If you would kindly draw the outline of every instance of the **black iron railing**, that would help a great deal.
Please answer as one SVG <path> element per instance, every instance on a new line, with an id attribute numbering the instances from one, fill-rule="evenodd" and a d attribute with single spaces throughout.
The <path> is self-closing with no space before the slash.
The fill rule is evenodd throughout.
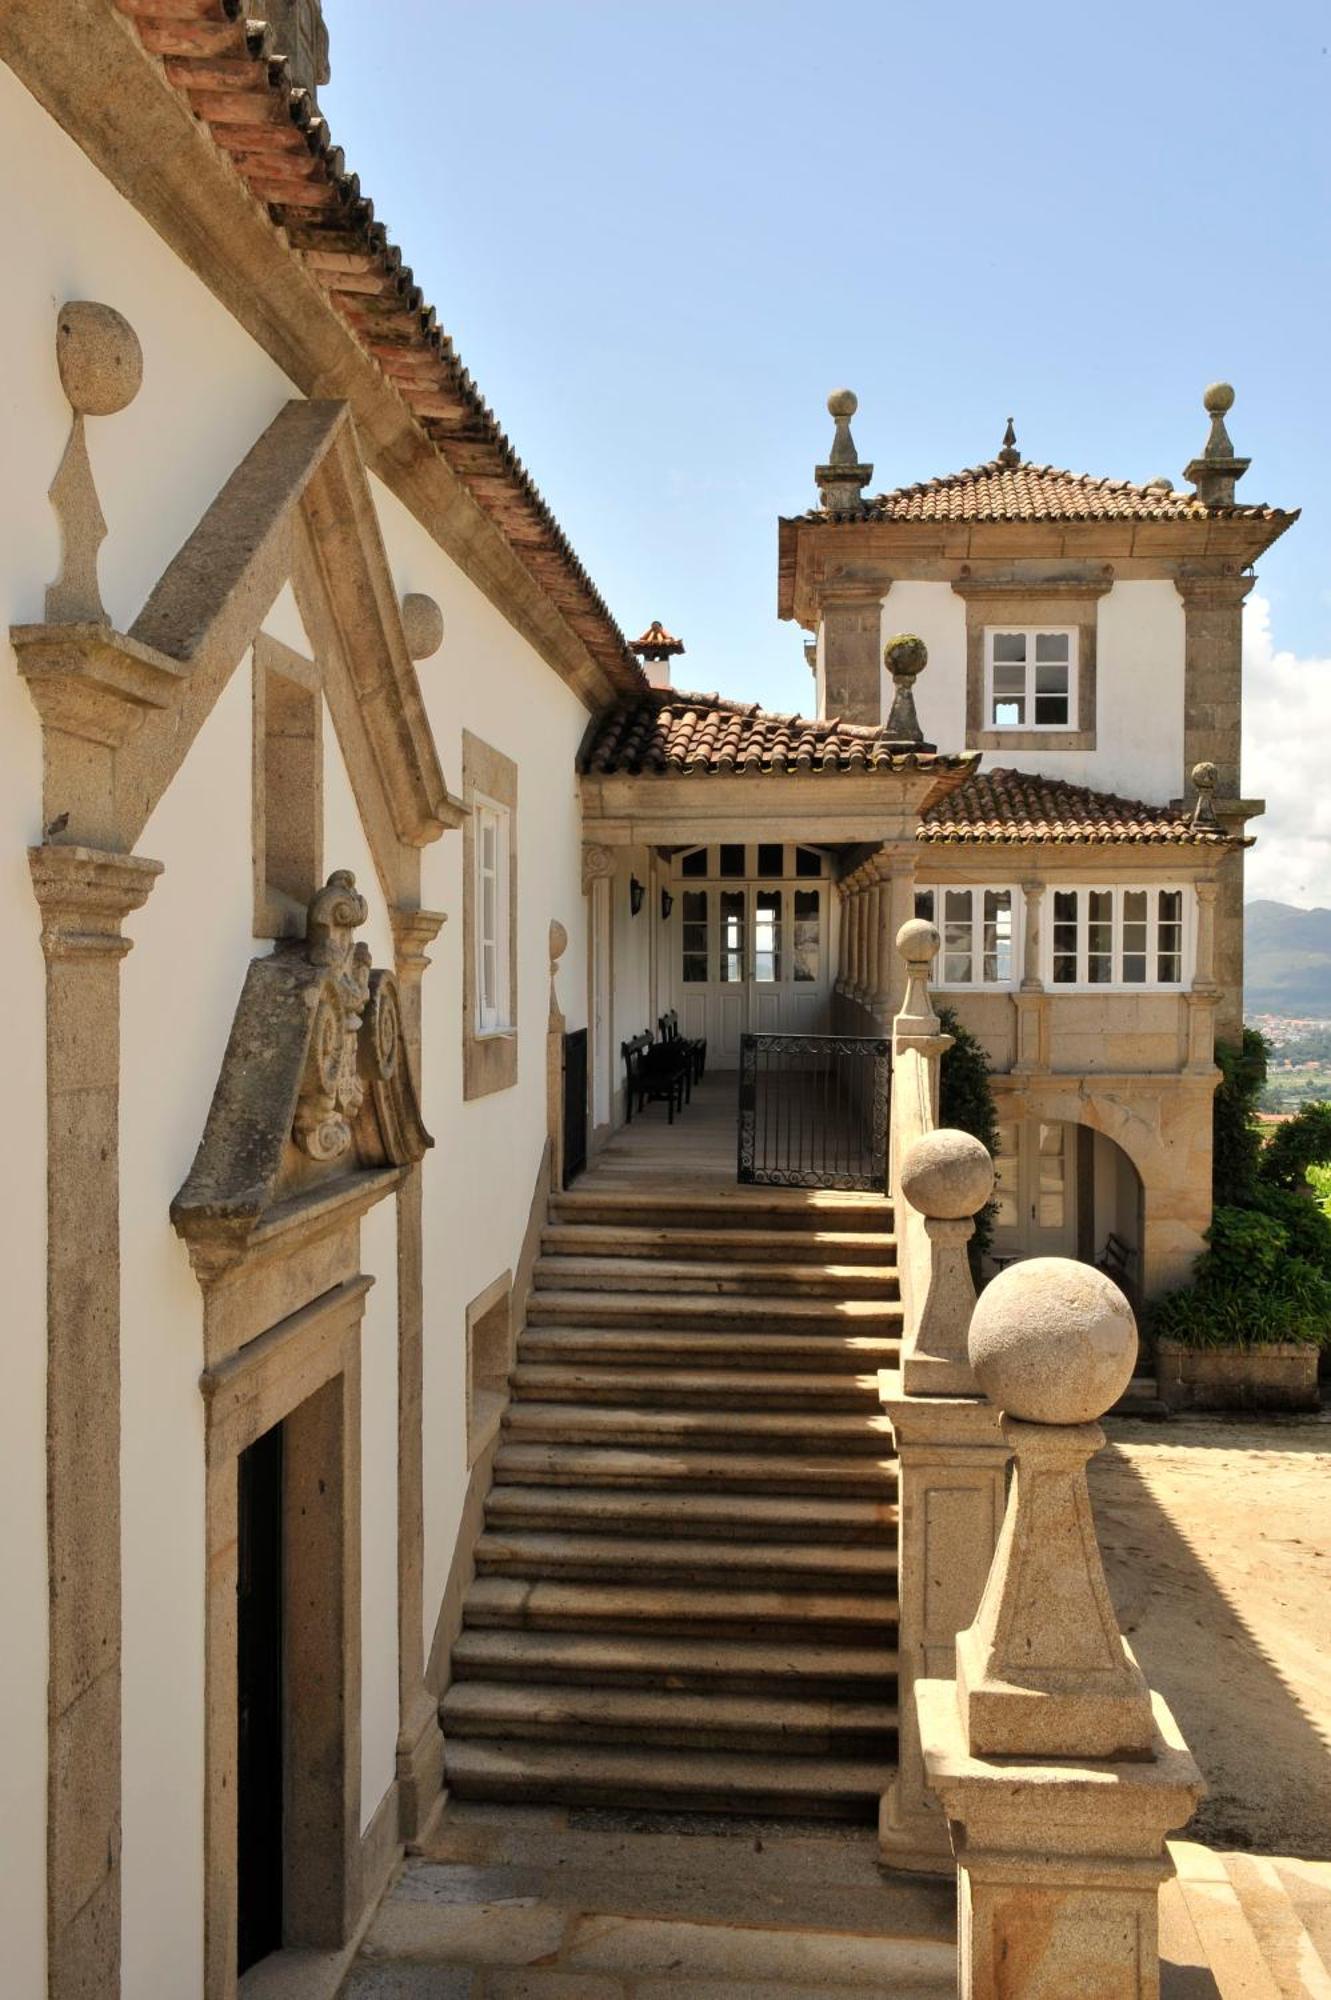
<path id="1" fill-rule="evenodd" d="M 739 1086 L 738 1178 L 741 1183 L 849 1190 L 883 1191 L 886 1186 L 890 1052 L 888 1039 L 816 1035 L 742 1035 Z"/>

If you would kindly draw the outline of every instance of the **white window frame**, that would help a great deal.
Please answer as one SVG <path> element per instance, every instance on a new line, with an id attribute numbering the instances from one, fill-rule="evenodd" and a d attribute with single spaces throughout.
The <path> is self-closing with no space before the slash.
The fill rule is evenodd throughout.
<path id="1" fill-rule="evenodd" d="M 1195 971 L 1196 896 L 1187 882 L 1134 882 L 1118 883 L 1049 883 L 1041 952 L 1041 978 L 1052 995 L 1075 993 L 1177 994 L 1188 991 Z M 1124 897 L 1144 893 L 1147 899 L 1145 956 L 1149 976 L 1143 980 L 1128 980 L 1123 977 L 1124 945 Z M 1107 893 L 1112 897 L 1110 954 L 1111 979 L 1092 981 L 1089 975 L 1089 895 Z M 1057 928 L 1056 897 L 1068 894 L 1077 896 L 1077 979 L 1054 982 Z M 1162 894 L 1180 894 L 1179 979 L 1165 981 L 1158 978 L 1160 917 L 1159 899 Z"/>
<path id="2" fill-rule="evenodd" d="M 1017 885 L 1001 882 L 920 884 L 916 892 L 917 910 L 922 898 L 931 896 L 933 915 L 928 919 L 936 924 L 942 940 L 932 985 L 939 990 L 1003 992 L 1015 990 L 1021 984 L 1022 946 L 1021 928 L 1024 914 L 1024 897 Z M 984 898 L 986 894 L 1008 894 L 1011 913 L 1011 969 L 1008 978 L 989 980 L 983 978 L 984 948 Z M 971 897 L 970 925 L 971 929 L 970 957 L 973 970 L 979 967 L 981 976 L 965 981 L 947 978 L 946 899 L 949 894 L 965 894 Z"/>
<path id="3" fill-rule="evenodd" d="M 482 1036 L 511 1033 L 510 1004 L 511 988 L 510 965 L 511 855 L 512 809 L 478 792 L 472 801 L 475 878 L 473 887 L 475 992 L 475 1033 Z M 485 859 L 487 830 L 493 830 L 494 856 L 493 938 L 486 932 L 486 886 L 488 872 Z M 487 957 L 493 963 L 493 987 L 486 980 Z"/>
<path id="4" fill-rule="evenodd" d="M 1048 623 L 1022 626 L 1014 623 L 984 626 L 984 732 L 997 734 L 1035 732 L 1051 736 L 1076 733 L 1079 728 L 1080 677 L 1079 654 L 1079 630 L 1076 625 Z M 1068 662 L 1067 721 L 1059 723 L 1040 723 L 1035 720 L 1036 688 L 1036 641 L 1039 636 L 1055 634 L 1068 638 Z M 1025 707 L 1025 719 L 1013 722 L 1001 722 L 997 719 L 994 683 L 994 651 L 996 638 L 1010 635 L 1024 637 L 1027 642 L 1023 699 Z"/>

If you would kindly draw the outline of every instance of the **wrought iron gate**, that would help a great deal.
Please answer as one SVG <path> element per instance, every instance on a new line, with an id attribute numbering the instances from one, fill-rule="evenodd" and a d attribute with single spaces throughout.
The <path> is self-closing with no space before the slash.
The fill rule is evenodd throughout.
<path id="1" fill-rule="evenodd" d="M 739 1081 L 738 1178 L 741 1183 L 881 1192 L 886 1187 L 890 1045 L 888 1039 L 820 1035 L 744 1034 L 741 1038 Z"/>

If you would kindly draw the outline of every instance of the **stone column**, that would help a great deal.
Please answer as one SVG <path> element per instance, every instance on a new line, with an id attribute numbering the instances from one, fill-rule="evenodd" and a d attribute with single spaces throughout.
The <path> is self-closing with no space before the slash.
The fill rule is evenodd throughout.
<path id="1" fill-rule="evenodd" d="M 881 626 L 882 600 L 891 584 L 885 581 L 866 586 L 831 590 L 822 600 L 823 715 L 877 728 L 882 722 Z"/>
<path id="2" fill-rule="evenodd" d="M 1217 775 L 1217 805 L 1240 798 L 1242 603 L 1255 582 L 1254 576 L 1199 568 L 1176 577 L 1176 586 L 1183 600 L 1185 662 L 1183 759 L 1179 795 L 1186 798 L 1192 770 L 1201 761 L 1215 764 Z"/>
<path id="3" fill-rule="evenodd" d="M 557 919 L 549 924 L 548 940 L 550 987 L 547 1028 L 547 1130 L 550 1146 L 550 1183 L 552 1191 L 559 1192 L 563 1186 L 564 1146 L 563 1115 L 563 1071 L 565 1018 L 559 1006 L 556 985 L 558 966 L 568 944 L 567 929 Z"/>
<path id="4" fill-rule="evenodd" d="M 1215 946 L 1215 917 L 1218 889 L 1216 881 L 1199 881 L 1195 885 L 1198 909 L 1195 970 L 1192 987 L 1187 997 L 1188 1045 L 1185 1067 L 1190 1074 L 1205 1074 L 1215 1069 L 1216 1011 L 1219 991 L 1214 978 Z"/>
<path id="5" fill-rule="evenodd" d="M 865 969 L 863 983 L 863 1005 L 870 1011 L 876 1011 L 880 986 L 879 957 L 881 931 L 880 910 L 884 892 L 879 882 L 874 878 L 865 893 Z"/>
<path id="6" fill-rule="evenodd" d="M 409 1843 L 419 1841 L 442 1794 L 444 1744 L 438 1721 L 438 1704 L 425 1682 L 423 1571 L 423 1339 L 422 1168 L 418 1164 L 401 1184 L 397 1197 L 398 1400 L 398 1640 L 399 1730 L 396 1755 L 401 1837 Z M 446 920 L 443 913 L 413 908 L 390 910 L 401 1021 L 407 1057 L 418 1083 L 422 1077 L 422 977 L 431 962 L 426 952 Z"/>
<path id="7" fill-rule="evenodd" d="M 839 901 L 837 976 L 834 983 L 834 994 L 844 996 L 846 988 L 849 947 L 849 921 L 850 903 L 848 890 L 844 882 L 836 884 L 836 891 Z"/>
<path id="8" fill-rule="evenodd" d="M 121 1910 L 120 1228 L 118 1134 L 120 1050 L 120 962 L 132 945 L 120 930 L 125 917 L 145 903 L 162 864 L 136 856 L 79 846 L 46 845 L 28 853 L 46 963 L 47 1217 L 47 1388 L 49 1619 L 47 1892 L 49 2000 L 78 2000 L 119 1993 Z"/>
<path id="9" fill-rule="evenodd" d="M 858 884 L 853 878 L 847 882 L 844 909 L 846 932 L 845 981 L 843 990 L 846 998 L 854 1002 L 858 998 L 859 973 L 860 920 Z"/>
<path id="10" fill-rule="evenodd" d="M 975 1616 L 1002 1520 L 1007 1445 L 1001 1440 L 999 1411 L 976 1394 L 965 1340 L 975 1300 L 966 1251 L 975 1216 L 993 1189 L 993 1162 L 979 1142 L 960 1132 L 939 1129 L 916 1140 L 903 1157 L 897 1180 L 898 1198 L 924 1217 L 926 1257 L 920 1283 L 912 1282 L 911 1319 L 900 1368 L 880 1375 L 880 1399 L 893 1427 L 899 1462 L 898 1772 L 880 1807 L 880 1858 L 884 1866 L 917 1872 L 952 1873 L 954 1866 L 944 1814 L 926 1783 L 914 1692 L 917 1682 L 954 1674 L 956 1634 Z"/>
<path id="11" fill-rule="evenodd" d="M 915 1689 L 926 1774 L 946 1809 L 958 1862 L 959 2000 L 1015 2000 L 1016 1995 L 1096 1995 L 1098 2000 L 1159 2000 L 1157 1888 L 1170 1871 L 1165 1836 L 1185 1823 L 1205 1788 L 1164 1702 L 1151 1694 L 1113 1616 L 1090 1511 L 1084 1464 L 1105 1440 L 1096 1420 L 1128 1385 L 1137 1352 L 1137 1329 L 1125 1297 L 1103 1273 L 1065 1259 L 1034 1259 L 1012 1267 L 989 1285 L 972 1318 L 969 1351 L 979 1384 L 1004 1412 L 1001 1430 L 1017 1459 L 1000 1539 L 976 1619 L 957 1639 L 955 1679 L 923 1679 Z"/>
<path id="12" fill-rule="evenodd" d="M 885 1012 L 888 1020 L 893 1022 L 901 1008 L 906 987 L 906 961 L 897 944 L 903 926 L 914 919 L 915 857 L 913 849 L 908 854 L 894 853 L 890 865 L 888 892 L 880 906 L 880 920 L 883 934 L 880 941 L 880 985 L 886 992 Z"/>
<path id="13" fill-rule="evenodd" d="M 1041 964 L 1045 882 L 1032 879 L 1023 882 L 1023 966 L 1020 990 L 1014 998 L 1016 1013 L 1016 1056 L 1013 1069 L 1026 1074 L 1048 1066 L 1043 1033 L 1046 1014 L 1045 990 L 1040 970 Z"/>

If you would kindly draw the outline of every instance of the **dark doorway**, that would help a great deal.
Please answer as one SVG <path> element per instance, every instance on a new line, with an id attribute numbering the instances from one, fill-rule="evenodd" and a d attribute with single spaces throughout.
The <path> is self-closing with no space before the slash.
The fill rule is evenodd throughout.
<path id="1" fill-rule="evenodd" d="M 586 1166 L 587 1141 L 588 1032 L 585 1028 L 565 1034 L 563 1068 L 563 1184 L 567 1187 Z"/>
<path id="2" fill-rule="evenodd" d="M 283 1648 L 282 1619 L 283 1535 L 282 1531 L 283 1427 L 278 1423 L 239 1456 L 237 1625 L 238 1665 L 237 1709 L 238 1721 L 237 1813 L 238 1971 L 242 1972 L 283 1943 Z"/>

